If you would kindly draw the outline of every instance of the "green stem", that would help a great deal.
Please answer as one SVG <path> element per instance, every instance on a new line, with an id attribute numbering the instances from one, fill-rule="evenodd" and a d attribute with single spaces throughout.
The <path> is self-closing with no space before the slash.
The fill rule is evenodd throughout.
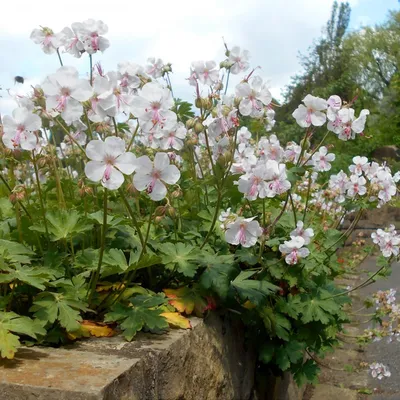
<path id="1" fill-rule="evenodd" d="M 117 124 L 115 118 L 116 117 L 112 117 L 113 124 L 115 132 L 116 137 L 119 137 L 118 133 L 118 129 Z"/>
<path id="2" fill-rule="evenodd" d="M 133 144 L 135 138 L 139 129 L 139 124 L 137 121 L 137 125 L 135 130 L 129 143 L 126 151 L 129 152 L 131 147 Z"/>
<path id="3" fill-rule="evenodd" d="M 59 61 L 62 68 L 63 66 L 63 64 L 61 56 L 59 50 L 59 49 L 58 47 L 56 51 L 59 59 Z"/>
<path id="4" fill-rule="evenodd" d="M 89 58 L 90 70 L 90 85 L 93 86 L 93 71 L 92 60 L 92 56 L 93 55 L 89 54 Z"/>
<path id="5" fill-rule="evenodd" d="M 230 71 L 230 70 L 229 68 L 227 75 L 226 84 L 225 88 L 224 95 L 226 95 L 229 83 Z"/>
<path id="6" fill-rule="evenodd" d="M 130 205 L 129 204 L 123 192 L 122 188 L 120 188 L 119 191 L 120 196 L 128 212 L 134 226 L 137 232 L 142 246 L 142 251 L 145 247 L 146 245 L 141 231 L 137 220 Z"/>
<path id="7" fill-rule="evenodd" d="M 46 214 L 43 198 L 42 193 L 39 176 L 36 160 L 36 158 L 34 154 L 34 152 L 32 152 L 32 159 L 34 167 L 38 192 L 38 194 L 40 202 L 42 214 L 43 217 L 45 230 L 48 241 L 50 241 L 50 240 L 47 223 Z"/>
<path id="8" fill-rule="evenodd" d="M 202 249 L 208 241 L 214 228 L 216 222 L 218 217 L 218 214 L 222 198 L 221 192 L 222 191 L 218 190 L 218 195 L 215 212 L 214 215 L 211 225 L 203 242 L 201 246 L 200 245 L 200 249 Z"/>
<path id="9" fill-rule="evenodd" d="M 322 145 L 329 133 L 329 131 L 327 131 L 327 132 L 324 136 L 321 141 L 318 145 L 312 152 L 305 162 L 304 163 L 303 165 L 305 165 L 309 162 L 312 157 L 318 150 Z"/>
<path id="10" fill-rule="evenodd" d="M 294 218 L 295 222 L 295 226 L 297 227 L 297 217 L 295 208 L 292 196 L 290 192 L 289 191 L 289 196 L 292 208 Z"/>
<path id="11" fill-rule="evenodd" d="M 303 217 L 303 224 L 305 221 L 306 215 L 310 197 L 311 187 L 312 180 L 311 173 L 308 179 L 308 184 L 307 195 L 305 207 Z"/>
<path id="12" fill-rule="evenodd" d="M 92 276 L 90 280 L 89 286 L 88 303 L 90 304 L 92 298 L 96 289 L 97 283 L 99 279 L 101 270 L 105 247 L 105 242 L 107 227 L 107 202 L 108 196 L 107 189 L 104 189 L 103 217 L 103 222 L 100 248 L 99 259 L 97 268 L 95 272 Z"/>

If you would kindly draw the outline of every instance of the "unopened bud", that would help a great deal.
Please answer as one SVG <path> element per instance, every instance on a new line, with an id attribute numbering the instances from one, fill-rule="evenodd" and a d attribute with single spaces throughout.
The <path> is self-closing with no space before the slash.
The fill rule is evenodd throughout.
<path id="1" fill-rule="evenodd" d="M 213 106 L 212 100 L 211 99 L 207 97 L 208 98 L 203 98 L 201 99 L 202 107 L 203 109 L 207 110 L 211 110 L 211 109 Z"/>
<path id="2" fill-rule="evenodd" d="M 304 150 L 308 150 L 310 147 L 310 141 L 306 138 L 307 139 L 302 139 L 300 142 L 301 149 L 302 148 L 304 148 Z"/>
<path id="3" fill-rule="evenodd" d="M 188 129 L 192 129 L 196 123 L 196 119 L 192 118 L 191 118 L 187 120 L 186 123 L 186 128 Z"/>
<path id="4" fill-rule="evenodd" d="M 156 216 L 164 216 L 166 211 L 166 207 L 164 206 L 158 206 L 155 210 L 154 212 Z"/>
<path id="5" fill-rule="evenodd" d="M 155 220 L 155 224 L 156 222 L 157 224 L 161 222 L 163 219 L 163 217 L 161 216 L 156 216 L 154 220 Z"/>
<path id="6" fill-rule="evenodd" d="M 176 190 L 172 192 L 171 196 L 174 198 L 178 198 L 182 197 L 183 194 L 181 189 L 179 188 L 177 189 Z"/>
<path id="7" fill-rule="evenodd" d="M 195 125 L 194 128 L 195 133 L 199 134 L 199 133 L 203 132 L 204 128 L 203 124 L 198 121 Z"/>
<path id="8" fill-rule="evenodd" d="M 171 206 L 170 205 L 167 209 L 167 213 L 171 218 L 175 218 L 176 216 L 176 212 L 175 208 L 174 208 Z"/>

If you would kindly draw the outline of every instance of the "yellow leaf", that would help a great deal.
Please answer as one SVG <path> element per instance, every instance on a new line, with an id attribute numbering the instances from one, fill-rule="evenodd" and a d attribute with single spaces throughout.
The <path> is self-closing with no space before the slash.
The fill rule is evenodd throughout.
<path id="1" fill-rule="evenodd" d="M 256 305 L 252 303 L 248 300 L 242 305 L 242 306 L 247 309 L 252 309 L 256 307 Z"/>
<path id="2" fill-rule="evenodd" d="M 107 325 L 102 323 L 92 322 L 94 321 L 82 320 L 81 325 L 82 329 L 85 330 L 90 333 L 91 336 L 100 337 L 110 337 L 115 335 L 115 331 Z"/>
<path id="3" fill-rule="evenodd" d="M 166 319 L 168 323 L 174 327 L 176 327 L 184 329 L 191 329 L 191 327 L 190 320 L 180 314 L 176 312 L 166 312 L 159 314 L 162 316 Z"/>

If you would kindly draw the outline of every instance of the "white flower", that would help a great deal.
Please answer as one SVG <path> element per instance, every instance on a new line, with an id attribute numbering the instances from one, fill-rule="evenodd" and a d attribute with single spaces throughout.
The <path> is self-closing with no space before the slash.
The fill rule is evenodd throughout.
<path id="1" fill-rule="evenodd" d="M 251 85 L 247 82 L 242 82 L 236 86 L 236 95 L 242 98 L 239 105 L 239 110 L 242 115 L 247 116 L 251 116 L 255 118 L 260 118 L 264 115 L 264 110 L 263 105 L 268 106 L 272 99 L 272 95 L 264 83 L 261 77 L 255 76 L 251 81 Z"/>
<path id="2" fill-rule="evenodd" d="M 216 68 L 216 61 L 197 61 L 192 63 L 192 70 L 191 75 L 193 78 L 193 74 L 203 85 L 211 86 L 218 81 L 219 77 L 219 72 Z"/>
<path id="3" fill-rule="evenodd" d="M 296 237 L 302 237 L 304 240 L 304 244 L 307 245 L 311 242 L 311 237 L 315 236 L 314 235 L 314 232 L 312 228 L 310 228 L 304 229 L 304 225 L 303 221 L 298 221 L 296 227 L 297 228 L 290 233 L 290 237 L 293 239 Z"/>
<path id="4" fill-rule="evenodd" d="M 170 165 L 170 160 L 167 153 L 156 153 L 154 160 L 154 163 L 146 156 L 139 157 L 136 162 L 137 166 L 137 171 L 133 179 L 133 184 L 136 189 L 140 191 L 146 190 L 152 200 L 157 201 L 162 200 L 167 195 L 167 189 L 164 183 L 171 184 L 175 184 L 180 178 L 180 170 L 174 165 Z"/>
<path id="5" fill-rule="evenodd" d="M 2 138 L 4 144 L 7 148 L 12 149 L 21 148 L 25 150 L 34 150 L 37 144 L 37 137 L 33 132 L 40 129 L 42 125 L 42 121 L 38 115 L 34 114 L 26 108 L 17 108 L 12 112 L 12 117 L 7 115 L 3 117 L 3 128 L 4 134 Z"/>
<path id="6" fill-rule="evenodd" d="M 164 64 L 162 60 L 153 57 L 147 59 L 148 64 L 145 69 L 147 74 L 148 74 L 154 78 L 158 78 L 162 76 L 163 72 Z"/>
<path id="7" fill-rule="evenodd" d="M 135 63 L 130 62 L 122 62 L 118 63 L 118 79 L 120 79 L 119 86 L 129 92 L 131 92 L 135 89 L 139 87 L 141 83 L 139 75 L 144 75 L 144 71 L 143 67 Z"/>
<path id="8" fill-rule="evenodd" d="M 228 59 L 231 65 L 230 70 L 231 73 L 235 75 L 245 71 L 249 68 L 249 64 L 248 61 L 250 57 L 250 55 L 249 51 L 245 50 L 241 51 L 240 47 L 236 46 L 234 46 L 229 52 L 229 54 Z"/>
<path id="9" fill-rule="evenodd" d="M 306 128 L 312 125 L 317 126 L 321 126 L 325 123 L 326 119 L 326 115 L 322 111 L 327 109 L 327 101 L 321 98 L 313 96 L 309 94 L 303 99 L 304 105 L 299 105 L 297 109 L 293 112 L 292 116 L 296 119 L 296 121 L 301 127 Z"/>
<path id="10" fill-rule="evenodd" d="M 358 195 L 362 196 L 362 195 L 366 194 L 367 190 L 365 184 L 366 186 L 366 179 L 362 176 L 355 175 L 351 175 L 350 178 L 349 182 L 347 182 L 346 186 L 347 192 L 347 196 L 351 197 L 352 198 Z"/>
<path id="11" fill-rule="evenodd" d="M 52 30 L 46 27 L 41 29 L 34 29 L 30 36 L 34 43 L 40 44 L 42 49 L 44 53 L 49 54 L 53 54 L 62 44 L 62 40 L 63 34 L 54 34 Z"/>
<path id="12" fill-rule="evenodd" d="M 123 174 L 130 175 L 136 170 L 136 158 L 134 154 L 130 152 L 125 152 L 125 143 L 123 139 L 115 137 L 107 137 L 104 142 L 101 140 L 93 140 L 89 142 L 86 148 L 86 154 L 91 161 L 88 162 L 85 167 L 85 173 L 88 178 L 95 182 L 101 181 L 102 186 L 110 190 L 116 190 L 123 184 L 124 180 Z"/>
<path id="13" fill-rule="evenodd" d="M 390 228 L 385 230 L 379 229 L 371 234 L 371 239 L 372 237 L 373 242 L 379 246 L 383 256 L 387 258 L 392 255 L 397 256 L 399 253 L 400 237 L 395 230 L 393 224 Z"/>
<path id="14" fill-rule="evenodd" d="M 62 117 L 68 125 L 80 118 L 83 113 L 83 108 L 81 102 L 88 100 L 92 94 L 92 89 L 88 81 L 83 79 L 79 79 L 78 71 L 72 67 L 60 67 L 56 73 L 48 76 L 41 86 L 46 96 L 46 105 L 47 109 L 52 109 L 56 112 L 60 112 Z"/>
<path id="15" fill-rule="evenodd" d="M 310 252 L 307 248 L 303 248 L 305 241 L 303 237 L 297 236 L 292 238 L 290 241 L 285 241 L 284 244 L 280 244 L 279 247 L 280 252 L 285 256 L 285 260 L 287 264 L 292 265 L 297 264 L 300 258 L 304 258 L 308 256 Z"/>
<path id="16" fill-rule="evenodd" d="M 365 167 L 368 163 L 368 159 L 367 157 L 357 156 L 355 157 L 354 157 L 352 161 L 353 161 L 354 165 L 350 165 L 349 168 L 349 169 L 352 174 L 361 175 L 362 175 Z"/>
<path id="17" fill-rule="evenodd" d="M 331 95 L 327 101 L 327 118 L 331 121 L 335 121 L 337 116 L 338 111 L 341 109 L 342 105 L 342 101 L 340 97 L 336 95 Z"/>
<path id="18" fill-rule="evenodd" d="M 313 154 L 312 159 L 311 161 L 310 159 L 310 164 L 314 166 L 314 170 L 318 172 L 329 171 L 331 168 L 331 164 L 329 163 L 335 160 L 335 154 L 331 153 L 328 154 L 328 150 L 325 146 L 321 146 L 319 150 L 315 153 Z"/>
<path id="19" fill-rule="evenodd" d="M 337 112 L 334 120 L 328 122 L 327 129 L 337 134 L 339 139 L 346 141 L 352 139 L 354 139 L 357 133 L 360 134 L 364 129 L 367 115 L 369 115 L 369 110 L 361 110 L 360 115 L 356 120 L 354 109 L 350 108 L 343 108 Z"/>
<path id="20" fill-rule="evenodd" d="M 75 58 L 80 58 L 85 49 L 83 44 L 78 37 L 76 29 L 76 24 L 72 24 L 72 29 L 68 27 L 65 27 L 62 31 L 63 36 L 62 39 L 62 43 L 64 47 L 66 52 L 72 54 Z"/>
<path id="21" fill-rule="evenodd" d="M 227 229 L 225 233 L 225 238 L 227 242 L 233 245 L 238 245 L 240 244 L 244 247 L 250 247 L 255 245 L 258 239 L 262 234 L 263 231 L 258 222 L 253 220 L 256 217 L 248 218 L 238 217 L 235 222 L 227 225 Z"/>
<path id="22" fill-rule="evenodd" d="M 251 133 L 248 129 L 247 127 L 242 127 L 238 130 L 237 135 L 237 142 L 241 144 L 241 143 L 245 143 L 247 144 L 251 138 Z"/>
<path id="23" fill-rule="evenodd" d="M 162 130 L 160 134 L 155 136 L 161 139 L 160 147 L 164 150 L 170 149 L 172 148 L 176 150 L 181 150 L 183 147 L 183 141 L 186 137 L 187 131 L 183 123 L 179 122 L 170 129 L 166 129 Z"/>
<path id="24" fill-rule="evenodd" d="M 76 23 L 72 24 L 73 29 L 76 33 L 77 36 L 82 43 L 84 48 L 89 54 L 93 54 L 99 51 L 104 52 L 110 45 L 109 40 L 100 35 L 106 34 L 108 32 L 108 28 L 106 24 L 101 20 L 97 21 L 93 19 L 89 19 L 81 23 Z"/>
<path id="25" fill-rule="evenodd" d="M 144 85 L 140 94 L 140 95 L 134 97 L 131 108 L 135 116 L 139 118 L 140 125 L 143 131 L 148 132 L 153 132 L 162 129 L 169 129 L 176 124 L 177 118 L 176 114 L 170 110 L 174 103 L 169 89 L 163 87 L 156 82 L 151 82 Z"/>

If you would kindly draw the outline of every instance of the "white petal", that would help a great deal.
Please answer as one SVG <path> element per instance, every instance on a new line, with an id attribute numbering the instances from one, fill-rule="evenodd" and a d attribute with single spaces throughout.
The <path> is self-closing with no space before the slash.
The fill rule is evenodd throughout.
<path id="1" fill-rule="evenodd" d="M 97 182 L 101 180 L 104 174 L 106 167 L 105 163 L 100 161 L 89 161 L 85 166 L 85 174 L 88 178 L 89 179 L 95 182 Z"/>
<path id="2" fill-rule="evenodd" d="M 122 139 L 118 137 L 112 136 L 105 138 L 104 145 L 104 151 L 106 155 L 116 158 L 125 152 L 125 141 Z"/>
<path id="3" fill-rule="evenodd" d="M 178 168 L 174 165 L 170 165 L 168 166 L 162 170 L 161 175 L 161 179 L 165 182 L 169 184 L 175 184 L 180 178 L 180 172 Z"/>
<path id="4" fill-rule="evenodd" d="M 87 144 L 86 149 L 86 154 L 89 159 L 97 161 L 102 161 L 104 160 L 105 150 L 105 145 L 103 141 L 101 140 L 92 140 Z"/>
<path id="5" fill-rule="evenodd" d="M 115 168 L 111 168 L 110 176 L 108 180 L 102 179 L 101 184 L 105 187 L 110 190 L 115 190 L 119 188 L 123 183 L 124 181 L 124 177 L 122 173 Z"/>
<path id="6" fill-rule="evenodd" d="M 161 200 L 166 197 L 167 191 L 167 190 L 164 184 L 159 180 L 157 180 L 155 184 L 151 193 L 149 193 L 149 196 L 152 200 L 157 201 Z"/>
<path id="7" fill-rule="evenodd" d="M 160 171 L 162 171 L 169 166 L 170 162 L 168 155 L 165 153 L 158 153 L 155 155 L 154 162 L 154 168 Z"/>
<path id="8" fill-rule="evenodd" d="M 132 174 L 135 170 L 137 166 L 138 165 L 134 162 L 136 161 L 136 157 L 133 153 L 129 152 L 126 152 L 118 157 L 116 161 L 115 166 L 123 173 L 127 175 L 128 175 Z"/>

